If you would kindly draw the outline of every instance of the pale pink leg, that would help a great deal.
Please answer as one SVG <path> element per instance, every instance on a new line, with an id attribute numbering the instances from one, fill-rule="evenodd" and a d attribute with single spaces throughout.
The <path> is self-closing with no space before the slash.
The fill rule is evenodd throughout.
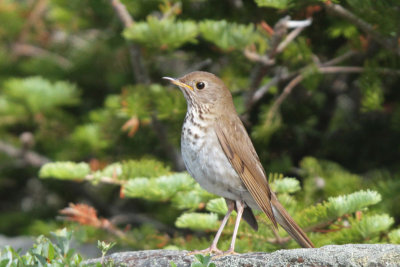
<path id="1" fill-rule="evenodd" d="M 210 247 L 206 249 L 198 251 L 194 251 L 190 253 L 189 254 L 189 255 L 199 253 L 205 254 L 214 252 L 218 254 L 222 253 L 222 251 L 217 248 L 217 244 L 224 228 L 231 214 L 234 209 L 234 202 L 232 201 L 227 201 L 228 209 L 228 210 L 222 221 L 220 226 L 218 230 Z"/>
<path id="2" fill-rule="evenodd" d="M 237 212 L 237 216 L 234 229 L 234 232 L 233 232 L 231 244 L 229 250 L 228 250 L 217 256 L 217 257 L 222 256 L 224 256 L 234 254 L 238 254 L 234 251 L 236 238 L 240 222 L 245 206 L 245 204 L 241 201 L 236 201 Z"/>

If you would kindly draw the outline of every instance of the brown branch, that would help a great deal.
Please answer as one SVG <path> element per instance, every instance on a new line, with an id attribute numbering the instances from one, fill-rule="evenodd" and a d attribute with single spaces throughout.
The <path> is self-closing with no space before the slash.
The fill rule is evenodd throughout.
<path id="1" fill-rule="evenodd" d="M 127 10 L 124 4 L 123 4 L 118 0 L 109 0 L 111 4 L 118 16 L 121 21 L 126 28 L 131 27 L 129 26 L 133 25 L 134 21 L 133 19 Z"/>
<path id="2" fill-rule="evenodd" d="M 271 86 L 275 85 L 279 82 L 287 79 L 292 76 L 278 77 L 271 80 L 266 86 L 256 89 L 260 84 L 262 79 L 266 74 L 270 66 L 275 64 L 275 57 L 285 49 L 306 27 L 310 25 L 312 20 L 308 19 L 303 21 L 290 21 L 290 17 L 288 16 L 281 19 L 275 24 L 272 37 L 271 38 L 271 47 L 264 56 L 259 55 L 251 51 L 247 50 L 244 51 L 245 56 L 251 60 L 259 62 L 261 66 L 256 66 L 251 79 L 250 90 L 251 92 L 247 98 L 246 103 L 246 107 L 247 111 L 250 111 L 255 103 L 259 101 L 262 97 L 268 91 Z M 283 39 L 286 34 L 289 27 L 296 28 L 288 34 L 285 39 Z"/>
<path id="3" fill-rule="evenodd" d="M 340 63 L 358 54 L 358 52 L 353 51 L 349 51 L 345 53 L 324 63 L 322 64 L 321 65 L 321 66 L 326 67 L 339 64 Z"/>
<path id="4" fill-rule="evenodd" d="M 12 46 L 12 50 L 14 55 L 17 56 L 25 56 L 43 58 L 47 58 L 51 59 L 57 64 L 61 67 L 65 69 L 71 67 L 72 63 L 67 59 L 66 58 L 56 54 L 48 51 L 39 47 L 24 43 L 14 43 Z"/>
<path id="5" fill-rule="evenodd" d="M 299 34 L 306 28 L 304 27 L 300 27 L 291 31 L 284 40 L 280 43 L 276 49 L 276 53 L 278 54 L 282 52 Z"/>
<path id="6" fill-rule="evenodd" d="M 147 72 L 146 68 L 144 66 L 142 57 L 139 46 L 135 44 L 131 43 L 129 49 L 131 65 L 136 82 L 146 84 L 150 83 L 150 79 Z M 134 24 L 134 20 L 127 10 L 124 4 L 117 0 L 108 0 L 114 9 L 118 17 L 122 23 L 125 28 L 129 28 Z"/>
<path id="7" fill-rule="evenodd" d="M 41 18 L 43 13 L 46 9 L 47 4 L 47 0 L 39 0 L 37 1 L 36 1 L 34 6 L 27 19 L 26 20 L 25 24 L 23 26 L 18 38 L 17 37 L 18 42 L 24 42 L 27 38 L 28 33 L 31 26 L 35 24 L 37 20 Z"/>
<path id="8" fill-rule="evenodd" d="M 275 60 L 274 59 L 270 59 L 268 56 L 264 55 L 260 55 L 257 53 L 252 51 L 248 48 L 246 48 L 243 53 L 244 53 L 244 56 L 251 61 L 258 62 L 266 66 L 274 65 L 275 64 Z"/>
<path id="9" fill-rule="evenodd" d="M 91 174 L 84 176 L 84 180 L 90 181 L 94 181 L 99 182 L 111 184 L 122 185 L 126 183 L 126 181 L 122 180 L 115 179 L 117 178 L 115 177 L 106 177 L 108 176 L 96 177 L 95 175 Z"/>
<path id="10" fill-rule="evenodd" d="M 365 69 L 364 67 L 350 66 L 333 66 L 331 67 L 320 67 L 319 66 L 318 71 L 322 73 L 360 73 L 364 71 Z M 400 70 L 396 70 L 387 68 L 373 68 L 375 69 L 370 69 L 372 70 L 379 73 L 389 75 L 400 75 Z"/>
<path id="11" fill-rule="evenodd" d="M 24 149 L 20 149 L 13 146 L 2 141 L 0 141 L 0 151 L 9 156 L 17 159 L 22 160 L 22 164 L 25 165 L 27 164 L 35 167 L 39 167 L 49 162 L 51 162 L 51 160 L 33 151 L 28 150 Z"/>
<path id="12" fill-rule="evenodd" d="M 300 73 L 285 87 L 268 112 L 266 122 L 267 124 L 271 123 L 273 118 L 280 106 L 292 91 L 294 87 L 298 85 L 304 78 L 303 74 Z M 331 73 L 361 73 L 366 69 L 362 67 L 352 66 L 330 66 L 328 67 L 319 67 L 318 70 L 319 72 L 328 74 Z M 385 68 L 377 68 L 372 70 L 376 72 L 388 75 L 400 75 L 400 70 L 396 70 Z"/>
<path id="13" fill-rule="evenodd" d="M 278 83 L 288 79 L 294 76 L 294 74 L 288 73 L 284 71 L 279 71 L 277 75 L 276 75 L 269 81 L 264 85 L 262 86 L 253 93 L 249 102 L 250 107 L 251 106 L 259 101 L 269 90 L 272 86 L 276 86 Z"/>
<path id="14" fill-rule="evenodd" d="M 294 87 L 298 85 L 303 79 L 303 75 L 302 74 L 298 74 L 294 79 L 290 81 L 288 85 L 284 88 L 282 92 L 273 104 L 268 112 L 266 121 L 268 126 L 269 123 L 270 124 L 275 114 L 284 100 L 285 100 L 292 91 Z"/>
<path id="15" fill-rule="evenodd" d="M 358 27 L 363 31 L 369 35 L 378 43 L 387 49 L 392 51 L 400 56 L 400 47 L 396 40 L 391 38 L 387 38 L 383 37 L 380 33 L 375 30 L 374 27 L 340 5 L 334 4 L 329 1 L 329 3 L 325 4 L 325 8 L 329 11 L 347 20 Z"/>

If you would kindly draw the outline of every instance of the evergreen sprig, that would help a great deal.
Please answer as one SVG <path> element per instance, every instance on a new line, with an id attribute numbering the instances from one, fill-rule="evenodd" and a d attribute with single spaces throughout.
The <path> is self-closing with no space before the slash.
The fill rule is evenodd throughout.
<path id="1" fill-rule="evenodd" d="M 146 22 L 136 22 L 129 28 L 125 29 L 123 36 L 129 40 L 133 40 L 143 45 L 153 49 L 162 50 L 173 50 L 178 48 L 188 42 L 192 43 L 196 43 L 197 29 L 196 24 L 191 21 L 177 21 L 172 17 L 163 19 L 159 19 L 153 16 L 148 16 Z"/>

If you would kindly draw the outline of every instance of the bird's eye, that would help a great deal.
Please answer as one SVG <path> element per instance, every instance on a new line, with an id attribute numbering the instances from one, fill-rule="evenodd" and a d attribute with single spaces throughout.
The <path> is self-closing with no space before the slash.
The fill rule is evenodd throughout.
<path id="1" fill-rule="evenodd" d="M 196 84 L 196 88 L 200 90 L 204 88 L 205 86 L 204 82 L 197 82 Z"/>

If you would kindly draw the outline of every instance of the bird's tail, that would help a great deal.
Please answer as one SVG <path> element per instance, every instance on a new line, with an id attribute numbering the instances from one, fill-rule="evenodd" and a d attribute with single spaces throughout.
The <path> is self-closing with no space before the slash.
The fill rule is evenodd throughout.
<path id="1" fill-rule="evenodd" d="M 314 248 L 313 244 L 306 234 L 297 224 L 281 204 L 278 200 L 274 193 L 272 193 L 271 203 L 273 212 L 276 220 L 288 233 L 298 244 L 304 248 Z"/>

